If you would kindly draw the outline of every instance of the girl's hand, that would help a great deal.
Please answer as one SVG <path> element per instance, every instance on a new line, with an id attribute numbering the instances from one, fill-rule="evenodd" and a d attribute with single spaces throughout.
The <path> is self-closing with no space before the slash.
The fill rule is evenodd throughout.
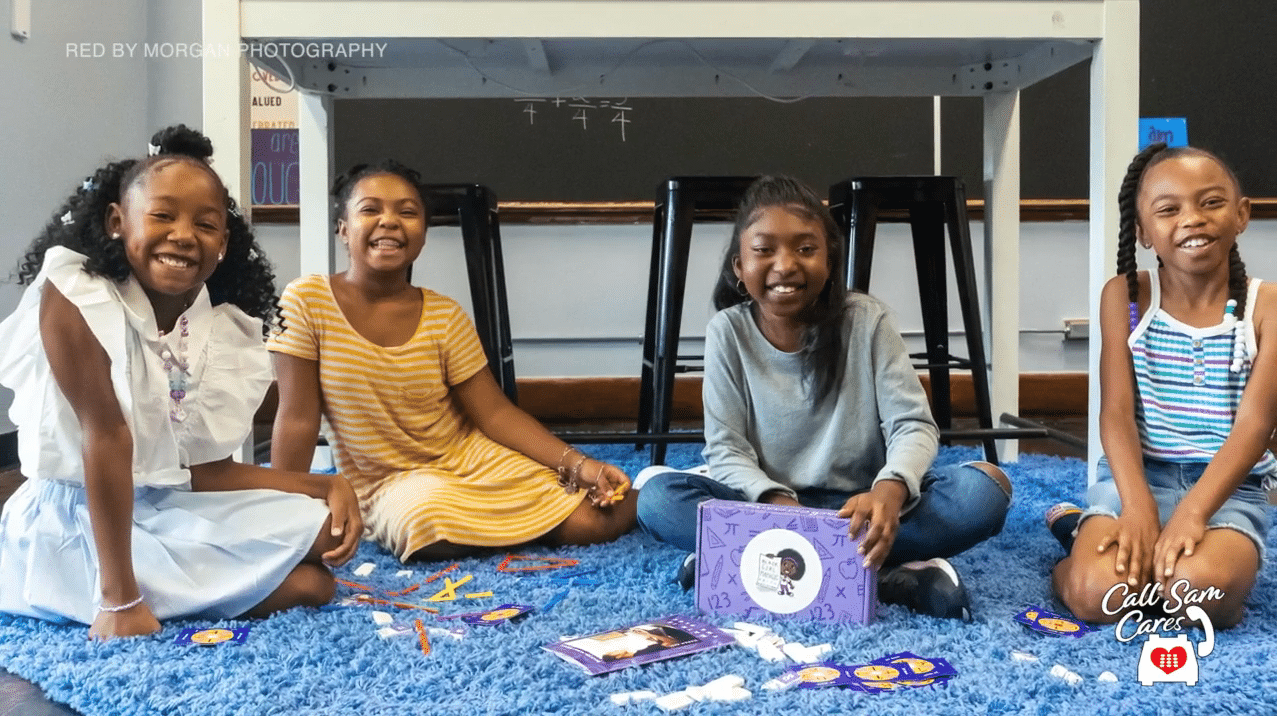
<path id="1" fill-rule="evenodd" d="M 1175 574 L 1175 566 L 1181 555 L 1185 557 L 1192 556 L 1196 547 L 1202 540 L 1207 529 L 1206 520 L 1198 513 L 1182 509 L 1176 509 L 1155 544 L 1152 562 L 1154 572 L 1152 576 L 1161 586 L 1163 594 L 1169 594 L 1170 579 Z"/>
<path id="2" fill-rule="evenodd" d="M 363 525 L 357 497 L 348 482 L 340 475 L 331 475 L 329 489 L 325 499 L 330 509 L 332 535 L 342 537 L 340 545 L 322 555 L 323 562 L 330 567 L 340 566 L 350 560 L 356 552 L 363 529 Z"/>
<path id="3" fill-rule="evenodd" d="M 630 487 L 630 481 L 627 475 L 616 466 L 589 458 L 581 465 L 576 477 L 577 484 L 585 491 L 595 507 L 608 507 L 622 500 Z"/>
<path id="4" fill-rule="evenodd" d="M 160 631 L 160 624 L 144 601 L 129 609 L 117 612 L 99 611 L 89 631 L 88 638 L 94 640 L 105 640 L 116 637 L 142 636 Z"/>
<path id="5" fill-rule="evenodd" d="M 1148 512 L 1136 510 L 1126 510 L 1116 519 L 1113 529 L 1103 537 L 1097 546 L 1097 552 L 1102 553 L 1117 544 L 1114 569 L 1119 576 L 1126 575 L 1129 587 L 1138 587 L 1151 581 L 1154 558 L 1154 546 L 1158 540 L 1160 525 L 1156 511 Z"/>
<path id="6" fill-rule="evenodd" d="M 787 493 L 781 490 L 770 490 L 759 496 L 759 503 L 800 507 L 802 505 Z"/>
<path id="7" fill-rule="evenodd" d="M 854 539 L 864 532 L 865 536 L 858 552 L 864 555 L 863 566 L 881 567 L 894 543 L 899 527 L 901 509 L 908 495 L 908 488 L 901 480 L 880 480 L 870 491 L 851 497 L 838 512 L 838 516 L 850 518 L 849 534 Z"/>

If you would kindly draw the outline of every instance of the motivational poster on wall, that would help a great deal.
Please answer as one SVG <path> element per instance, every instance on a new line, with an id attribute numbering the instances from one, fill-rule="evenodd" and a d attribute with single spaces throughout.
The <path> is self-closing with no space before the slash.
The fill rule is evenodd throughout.
<path id="1" fill-rule="evenodd" d="M 298 110 L 297 91 L 290 88 L 290 83 L 261 68 L 251 67 L 250 103 L 251 155 L 251 202 L 253 206 L 297 206 L 299 202 L 298 134 L 297 123 Z"/>

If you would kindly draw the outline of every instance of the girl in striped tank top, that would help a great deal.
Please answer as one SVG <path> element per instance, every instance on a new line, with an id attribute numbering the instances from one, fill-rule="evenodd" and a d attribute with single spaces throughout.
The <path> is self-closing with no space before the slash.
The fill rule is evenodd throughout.
<path id="1" fill-rule="evenodd" d="M 281 299 L 282 324 L 267 345 L 274 354 L 280 399 L 272 440 L 272 462 L 278 467 L 307 470 L 324 415 L 339 471 L 356 490 L 370 537 L 403 560 L 442 558 L 536 541 L 548 544 L 584 544 L 613 540 L 635 524 L 635 498 L 621 469 L 592 459 L 561 441 L 509 400 L 496 384 L 473 324 L 454 300 L 410 283 L 410 268 L 424 248 L 430 197 L 417 172 L 391 160 L 372 165 L 357 165 L 336 180 L 331 194 L 337 234 L 349 250 L 350 266 L 343 274 L 303 276 L 290 284 Z"/>
<path id="2" fill-rule="evenodd" d="M 1088 621 L 1117 622 L 1139 595 L 1156 595 L 1159 608 L 1178 625 L 1183 608 L 1197 599 L 1215 627 L 1230 627 L 1242 620 L 1245 600 L 1257 578 L 1270 521 L 1265 493 L 1277 472 L 1277 463 L 1268 448 L 1277 415 L 1277 287 L 1248 278 L 1236 244 L 1247 225 L 1251 209 L 1234 173 L 1217 157 L 1201 149 L 1155 144 L 1135 156 L 1121 188 L 1118 275 L 1108 281 L 1101 296 L 1101 394 L 1100 435 L 1105 454 L 1088 494 L 1090 508 L 1081 513 L 1070 554 L 1055 567 L 1052 580 L 1058 596 L 1077 616 Z M 1140 272 L 1136 269 L 1135 241 L 1156 253 L 1158 268 Z"/>

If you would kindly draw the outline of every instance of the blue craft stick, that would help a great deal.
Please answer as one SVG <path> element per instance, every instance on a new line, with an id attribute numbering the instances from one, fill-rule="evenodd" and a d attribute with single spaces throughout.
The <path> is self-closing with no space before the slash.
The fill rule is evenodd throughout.
<path id="1" fill-rule="evenodd" d="M 564 600 L 570 591 L 570 589 L 563 589 L 551 598 L 540 610 L 543 613 L 548 612 L 554 607 Z"/>
<path id="2" fill-rule="evenodd" d="M 562 581 L 566 581 L 574 578 L 596 573 L 599 570 L 596 568 L 589 568 L 580 570 L 556 574 L 551 576 L 552 579 Z"/>
<path id="3" fill-rule="evenodd" d="M 593 578 L 582 578 L 573 580 L 569 583 L 574 586 L 597 586 L 601 584 L 601 580 Z"/>

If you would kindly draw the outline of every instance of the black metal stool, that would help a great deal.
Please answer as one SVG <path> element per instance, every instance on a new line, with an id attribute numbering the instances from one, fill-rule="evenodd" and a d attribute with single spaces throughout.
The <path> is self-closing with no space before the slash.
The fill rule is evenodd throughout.
<path id="1" fill-rule="evenodd" d="M 644 339 L 637 443 L 651 443 L 651 463 L 664 463 L 667 442 L 703 440 L 699 433 L 669 433 L 675 373 L 702 369 L 679 362 L 687 360 L 702 360 L 703 356 L 677 356 L 685 286 L 693 225 L 695 221 L 709 219 L 732 220 L 741 197 L 756 177 L 696 177 L 671 177 L 658 185 L 653 224 L 653 240 Z"/>
<path id="2" fill-rule="evenodd" d="M 493 375 L 499 385 L 512 402 L 517 402 L 513 352 L 500 239 L 497 200 L 495 194 L 485 186 L 474 184 L 434 184 L 425 186 L 431 193 L 431 226 L 457 225 L 461 228 L 476 329 Z"/>
<path id="3" fill-rule="evenodd" d="M 957 437 L 952 427 L 952 401 L 950 391 L 950 370 L 957 368 L 971 371 L 979 430 L 962 432 L 962 437 L 980 438 L 988 461 L 997 463 L 995 437 L 1014 437 L 1013 431 L 993 430 L 988 372 L 963 183 L 955 177 L 935 176 L 857 177 L 831 186 L 828 207 L 850 242 L 846 279 L 850 288 L 868 292 L 877 221 L 908 221 L 911 225 L 926 347 L 926 352 L 909 356 L 926 361 L 915 366 L 930 371 L 932 409 L 943 438 Z M 949 351 L 947 289 L 944 240 L 947 227 L 969 358 L 955 357 Z"/>

